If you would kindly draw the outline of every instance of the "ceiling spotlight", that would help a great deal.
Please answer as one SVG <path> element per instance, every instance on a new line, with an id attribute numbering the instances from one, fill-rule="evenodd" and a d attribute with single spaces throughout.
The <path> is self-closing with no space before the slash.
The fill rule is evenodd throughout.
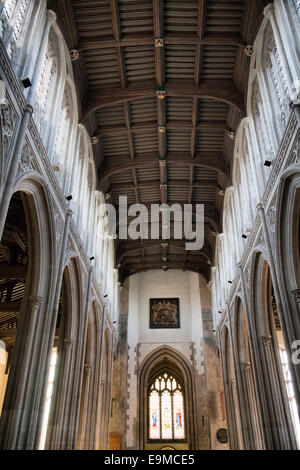
<path id="1" fill-rule="evenodd" d="M 264 166 L 269 167 L 272 165 L 272 161 L 271 160 L 267 160 L 264 162 Z"/>
<path id="2" fill-rule="evenodd" d="M 116 324 L 117 322 L 118 321 L 114 321 L 113 324 Z"/>
<path id="3" fill-rule="evenodd" d="M 166 130 L 165 126 L 158 126 L 158 131 L 160 134 L 164 134 L 166 131 Z"/>
<path id="4" fill-rule="evenodd" d="M 167 271 L 168 270 L 168 266 L 167 265 L 163 265 L 162 267 L 163 271 Z"/>
<path id="5" fill-rule="evenodd" d="M 109 200 L 112 196 L 112 192 L 109 192 L 105 194 L 105 200 Z"/>
<path id="6" fill-rule="evenodd" d="M 109 296 L 106 294 L 105 293 L 104 298 L 107 298 Z"/>
<path id="7" fill-rule="evenodd" d="M 218 196 L 219 195 L 222 197 L 224 197 L 225 193 L 226 192 L 222 189 L 217 189 Z"/>
<path id="8" fill-rule="evenodd" d="M 167 184 L 161 184 L 160 186 L 160 190 L 167 190 Z"/>
<path id="9" fill-rule="evenodd" d="M 242 238 L 247 239 L 248 238 L 246 234 L 242 234 Z"/>
<path id="10" fill-rule="evenodd" d="M 93 255 L 91 258 L 90 256 L 90 261 L 96 260 L 95 259 L 95 257 Z"/>
<path id="11" fill-rule="evenodd" d="M 162 248 L 168 248 L 168 243 L 163 243 L 161 244 Z"/>
<path id="12" fill-rule="evenodd" d="M 167 262 L 168 257 L 167 259 L 167 257 L 162 257 L 162 261 L 165 262 Z"/>
<path id="13" fill-rule="evenodd" d="M 67 201 L 69 201 L 69 202 L 73 199 L 72 195 L 70 195 L 66 197 Z"/>
<path id="14" fill-rule="evenodd" d="M 233 284 L 232 281 L 229 280 L 228 282 L 229 284 Z"/>
<path id="15" fill-rule="evenodd" d="M 224 313 L 220 310 L 217 312 L 220 314 Z"/>
<path id="16" fill-rule="evenodd" d="M 155 38 L 155 47 L 163 47 L 164 45 L 164 39 L 162 38 Z"/>
<path id="17" fill-rule="evenodd" d="M 32 86 L 31 80 L 28 77 L 21 80 L 21 81 L 23 85 L 24 88 L 28 88 Z"/>

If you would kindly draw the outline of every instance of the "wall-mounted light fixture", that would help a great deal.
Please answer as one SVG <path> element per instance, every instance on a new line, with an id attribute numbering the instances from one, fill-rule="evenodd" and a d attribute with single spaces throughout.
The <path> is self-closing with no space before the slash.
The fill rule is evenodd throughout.
<path id="1" fill-rule="evenodd" d="M 21 82 L 23 85 L 23 86 L 25 89 L 31 87 L 32 85 L 31 80 L 27 77 L 23 79 L 22 78 Z"/>

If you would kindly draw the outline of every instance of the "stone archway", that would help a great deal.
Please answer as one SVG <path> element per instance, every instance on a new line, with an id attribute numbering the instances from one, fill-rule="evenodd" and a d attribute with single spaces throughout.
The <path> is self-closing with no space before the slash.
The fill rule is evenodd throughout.
<path id="1" fill-rule="evenodd" d="M 175 350 L 167 346 L 163 346 L 150 354 L 146 357 L 141 366 L 138 375 L 138 402 L 139 412 L 138 417 L 139 449 L 155 449 L 159 450 L 163 447 L 172 447 L 183 450 L 188 449 L 197 450 L 197 428 L 195 408 L 194 378 L 190 366 L 182 355 Z M 168 442 L 164 441 L 159 441 L 152 445 L 148 438 L 148 389 L 151 381 L 157 373 L 167 371 L 172 374 L 180 380 L 184 388 L 184 398 L 186 422 L 186 434 L 185 441 L 180 444 L 173 440 Z"/>
<path id="2" fill-rule="evenodd" d="M 18 330 L 9 367 L 10 371 L 6 389 L 0 425 L 0 447 L 16 449 L 34 448 L 39 438 L 39 422 L 44 373 L 46 362 L 47 341 L 42 342 L 42 338 L 47 339 L 49 332 L 47 328 L 53 300 L 53 288 L 55 280 L 55 274 L 51 268 L 56 256 L 55 244 L 52 237 L 54 222 L 51 214 L 49 196 L 44 180 L 34 175 L 27 175 L 17 183 L 11 202 L 19 195 L 18 199 L 22 202 L 27 228 L 27 237 L 17 232 L 15 237 L 23 253 L 28 257 L 27 268 L 27 278 L 14 273 L 11 278 L 18 281 L 19 287 L 23 284 L 23 297 L 18 322 Z M 18 216 L 16 211 L 16 225 L 22 224 L 22 213 Z M 19 409 L 20 413 L 15 414 L 14 409 Z M 22 279 L 26 279 L 26 283 L 19 283 Z M 15 429 L 19 429 L 22 431 L 17 433 Z M 45 277 L 45 272 L 49 273 Z"/>
<path id="3" fill-rule="evenodd" d="M 277 301 L 273 286 L 271 271 L 267 260 L 262 253 L 256 253 L 253 268 L 253 277 L 254 281 L 252 297 L 254 320 L 253 324 L 254 328 L 253 334 L 257 353 L 257 361 L 256 368 L 259 382 L 261 397 L 262 409 L 261 411 L 264 423 L 264 438 L 268 449 L 292 449 L 296 447 L 295 435 L 292 423 L 280 354 L 279 342 L 285 343 L 281 334 L 280 340 L 278 333 L 281 328 L 277 305 Z"/>

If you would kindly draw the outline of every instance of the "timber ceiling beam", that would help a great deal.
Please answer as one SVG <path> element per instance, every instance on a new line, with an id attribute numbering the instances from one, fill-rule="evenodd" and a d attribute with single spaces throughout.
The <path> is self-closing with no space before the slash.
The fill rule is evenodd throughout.
<path id="1" fill-rule="evenodd" d="M 0 303 L 0 313 L 16 313 L 20 312 L 21 306 L 21 302 L 9 302 L 7 303 Z"/>
<path id="2" fill-rule="evenodd" d="M 141 249 L 138 247 L 133 248 L 129 246 L 125 243 L 125 244 L 118 247 L 117 254 L 119 263 L 123 263 L 123 261 L 126 257 L 131 255 L 135 253 Z M 209 245 L 205 244 L 202 250 L 198 251 L 196 255 L 203 256 L 207 261 L 211 260 L 212 255 L 212 251 Z M 145 249 L 154 247 L 159 246 L 163 243 L 162 240 L 155 240 L 157 241 L 149 240 L 150 241 L 144 240 L 144 247 Z M 185 248 L 182 241 L 172 240 L 168 240 L 166 243 L 171 247 Z M 171 256 L 176 256 L 175 254 Z"/>
<path id="3" fill-rule="evenodd" d="M 148 189 L 152 187 L 159 187 L 159 180 L 153 180 L 145 181 L 137 183 L 135 177 L 135 182 L 130 184 L 131 183 L 119 183 L 110 185 L 109 191 L 120 193 L 129 191 L 137 189 Z M 221 190 L 223 189 L 216 180 L 211 180 L 195 181 L 191 182 L 190 180 L 176 179 L 168 179 L 168 183 L 171 185 L 185 186 L 190 187 L 201 189 L 212 189 Z"/>
<path id="4" fill-rule="evenodd" d="M 26 279 L 28 267 L 26 266 L 20 265 L 10 266 L 0 265 L 0 280 L 11 280 L 15 279 L 24 280 Z"/>
<path id="5" fill-rule="evenodd" d="M 183 265 L 183 261 L 182 263 L 169 263 L 168 269 L 178 269 L 184 271 L 190 271 L 199 274 L 203 275 L 208 282 L 209 280 L 209 276 L 210 268 L 207 263 L 200 264 L 197 269 L 195 266 Z M 149 269 L 160 269 L 162 265 L 155 264 L 148 266 L 141 264 L 139 265 L 135 265 L 133 269 L 127 270 L 122 270 L 121 283 L 122 283 L 129 277 L 134 274 L 145 271 Z"/>
<path id="6" fill-rule="evenodd" d="M 166 83 L 167 96 L 176 97 L 188 97 L 210 99 L 216 101 L 223 102 L 237 109 L 240 113 L 244 113 L 243 100 L 242 96 L 232 81 L 224 80 L 206 80 L 201 83 L 199 87 L 192 85 L 182 85 L 171 83 Z M 89 115 L 99 109 L 133 101 L 156 97 L 156 84 L 154 81 L 150 87 L 148 81 L 144 88 L 141 82 L 137 88 L 127 88 L 125 91 L 120 88 L 116 88 L 108 90 L 102 90 L 98 92 L 92 91 L 86 100 L 87 104 L 83 112 L 82 121 L 85 121 Z"/>
<path id="7" fill-rule="evenodd" d="M 197 123 L 194 127 L 192 122 L 182 121 L 176 121 L 174 122 L 167 122 L 166 126 L 166 130 L 183 130 L 192 131 L 195 127 L 195 130 L 210 130 L 215 131 L 224 130 L 224 131 L 228 129 L 228 125 L 226 121 L 222 122 L 214 121 L 208 121 L 201 123 Z M 98 127 L 95 132 L 95 135 L 106 137 L 119 135 L 123 135 L 128 133 L 128 126 L 116 126 L 111 127 L 105 126 Z M 138 123 L 130 126 L 130 132 L 139 133 L 149 133 L 157 130 L 157 123 L 156 121 L 152 123 Z M 127 103 L 123 105 L 124 107 Z"/>
<path id="8" fill-rule="evenodd" d="M 228 175 L 228 166 L 224 155 L 220 154 L 219 155 L 213 152 L 198 153 L 193 160 L 189 154 L 181 153 L 174 153 L 176 152 L 167 154 L 168 165 L 181 166 L 191 166 L 207 168 L 218 171 L 227 179 Z M 147 155 L 138 157 L 133 160 L 125 156 L 121 156 L 116 159 L 104 163 L 101 169 L 100 176 L 100 188 L 102 188 L 107 179 L 112 176 L 123 172 L 129 170 L 143 168 L 154 168 L 157 164 L 157 154 L 149 154 Z"/>
<path id="9" fill-rule="evenodd" d="M 166 34 L 164 37 L 164 44 L 167 45 L 224 45 L 234 45 L 240 47 L 245 47 L 246 43 L 240 33 L 212 33 L 205 35 L 201 40 L 197 34 L 189 34 L 187 33 L 183 35 L 177 34 Z M 153 45 L 153 35 L 139 34 L 132 33 L 132 34 L 123 35 L 121 40 L 117 42 L 113 36 L 103 37 L 101 38 L 96 36 L 85 39 L 81 39 L 77 46 L 77 50 L 81 52 L 88 50 L 94 50 L 105 49 L 113 47 L 141 46 Z"/>

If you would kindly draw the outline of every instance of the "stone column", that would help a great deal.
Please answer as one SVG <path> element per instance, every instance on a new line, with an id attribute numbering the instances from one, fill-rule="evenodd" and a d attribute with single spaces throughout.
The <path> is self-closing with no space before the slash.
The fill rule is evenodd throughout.
<path id="1" fill-rule="evenodd" d="M 240 276 L 242 292 L 244 301 L 244 305 L 246 316 L 248 335 L 250 350 L 250 355 L 254 358 L 254 362 L 256 365 L 256 369 L 259 369 L 259 360 L 257 357 L 257 349 L 255 346 L 253 336 L 254 326 L 252 320 L 253 320 L 253 316 L 250 311 L 248 295 L 244 274 L 243 267 L 239 262 L 238 267 Z M 253 442 L 256 442 L 258 449 L 265 447 L 264 439 L 261 433 L 263 426 L 261 421 L 260 410 L 260 403 L 257 402 L 258 391 L 260 390 L 259 384 L 259 380 L 257 376 L 257 372 L 254 368 L 253 381 L 254 379 L 254 389 L 252 399 L 252 411 L 251 420 L 257 421 L 256 425 L 254 428 Z M 257 413 L 257 420 L 254 415 Z M 249 388 L 245 390 L 249 392 Z M 251 368 L 249 372 L 251 375 Z"/>
<path id="2" fill-rule="evenodd" d="M 291 362 L 291 357 L 293 352 L 291 349 L 291 345 L 295 339 L 293 330 L 290 324 L 288 316 L 290 314 L 288 310 L 284 311 L 282 303 L 282 296 L 279 285 L 278 280 L 272 246 L 271 242 L 264 208 L 262 204 L 257 205 L 263 228 L 264 237 L 265 237 L 267 251 L 273 285 L 279 317 L 287 355 L 289 367 L 292 377 L 294 385 L 295 393 L 296 400 L 298 405 L 298 410 L 300 403 L 300 391 L 297 385 L 299 383 L 297 379 L 297 372 L 295 368 Z"/>
<path id="3" fill-rule="evenodd" d="M 27 104 L 24 109 L 15 143 L 11 153 L 10 164 L 6 181 L 1 195 L 0 208 L 0 240 L 2 237 L 10 201 L 13 194 L 17 173 L 22 151 L 25 141 L 25 137 L 27 130 L 29 120 L 33 112 L 33 107 L 42 63 L 46 50 L 51 25 L 56 21 L 56 14 L 49 9 L 47 13 L 47 18 L 43 34 L 35 67 L 34 75 L 32 79 L 32 84 L 28 96 Z"/>
<path id="4" fill-rule="evenodd" d="M 240 372 L 238 366 L 239 360 L 234 339 L 234 329 L 232 323 L 230 308 L 228 303 L 226 301 L 227 314 L 229 322 L 231 342 L 232 354 L 233 358 L 234 376 L 235 374 L 234 386 L 232 386 L 233 395 L 235 398 L 235 404 L 238 406 L 235 410 L 236 421 L 237 431 L 239 435 L 240 448 L 244 449 L 246 445 L 245 432 L 245 428 L 240 424 L 245 421 L 244 412 L 245 407 L 244 404 L 244 398 L 243 393 L 241 393 L 242 388 L 240 378 Z"/>
<path id="5" fill-rule="evenodd" d="M 53 409 L 53 413 L 50 414 L 49 425 L 52 431 L 48 433 L 46 443 L 46 449 L 55 450 L 67 450 L 64 445 L 62 435 L 64 429 L 65 413 L 64 415 L 66 397 L 69 381 L 71 356 L 73 348 L 73 342 L 71 338 L 65 338 L 63 342 L 63 347 L 61 352 L 60 365 L 60 373 L 57 377 L 57 386 L 56 393 L 52 395 L 52 399 L 56 399 Z"/>
<path id="6" fill-rule="evenodd" d="M 92 365 L 85 363 L 84 366 L 83 381 L 82 388 L 83 394 L 83 398 L 81 402 L 81 407 L 80 411 L 81 419 L 79 433 L 80 433 L 79 442 L 79 449 L 92 450 L 88 448 L 89 436 L 87 436 L 87 425 L 89 418 L 88 414 L 89 402 L 89 398 L 90 383 L 91 377 Z"/>
<path id="7" fill-rule="evenodd" d="M 42 302 L 42 298 L 38 296 L 32 296 L 29 300 L 29 307 L 27 311 L 24 315 L 19 326 L 23 334 L 17 336 L 13 358 L 8 380 L 5 398 L 2 409 L 0 431 L 0 449 L 13 449 L 22 448 L 22 444 L 19 444 L 27 433 L 28 429 L 23 426 L 22 431 L 22 424 L 26 418 L 28 413 L 28 409 L 24 407 L 24 398 L 28 392 L 29 377 L 31 372 L 32 365 L 31 361 L 33 354 L 37 318 L 40 308 Z M 22 354 L 18 354 L 22 350 Z"/>
<path id="8" fill-rule="evenodd" d="M 271 335 L 263 335 L 258 339 L 260 339 L 264 352 L 264 367 L 265 385 L 267 389 L 269 419 L 270 433 L 272 433 L 274 449 L 283 449 L 290 450 L 296 448 L 296 444 L 289 418 L 289 409 L 286 409 L 286 404 L 282 394 L 282 385 L 280 382 L 280 374 L 278 374 L 278 369 L 274 352 L 273 339 Z"/>
<path id="9" fill-rule="evenodd" d="M 63 234 L 62 238 L 61 245 L 59 260 L 57 270 L 57 274 L 54 300 L 52 314 L 51 323 L 49 331 L 48 342 L 48 355 L 46 363 L 45 370 L 46 371 L 44 380 L 42 396 L 41 397 L 41 403 L 45 403 L 46 393 L 47 389 L 48 373 L 50 366 L 51 359 L 56 327 L 59 304 L 63 275 L 65 264 L 66 251 L 69 233 L 69 229 L 72 215 L 72 210 L 68 208 L 65 221 Z M 41 412 L 38 421 L 38 428 L 40 432 L 43 418 L 43 414 Z M 36 444 L 38 447 L 38 440 Z"/>

